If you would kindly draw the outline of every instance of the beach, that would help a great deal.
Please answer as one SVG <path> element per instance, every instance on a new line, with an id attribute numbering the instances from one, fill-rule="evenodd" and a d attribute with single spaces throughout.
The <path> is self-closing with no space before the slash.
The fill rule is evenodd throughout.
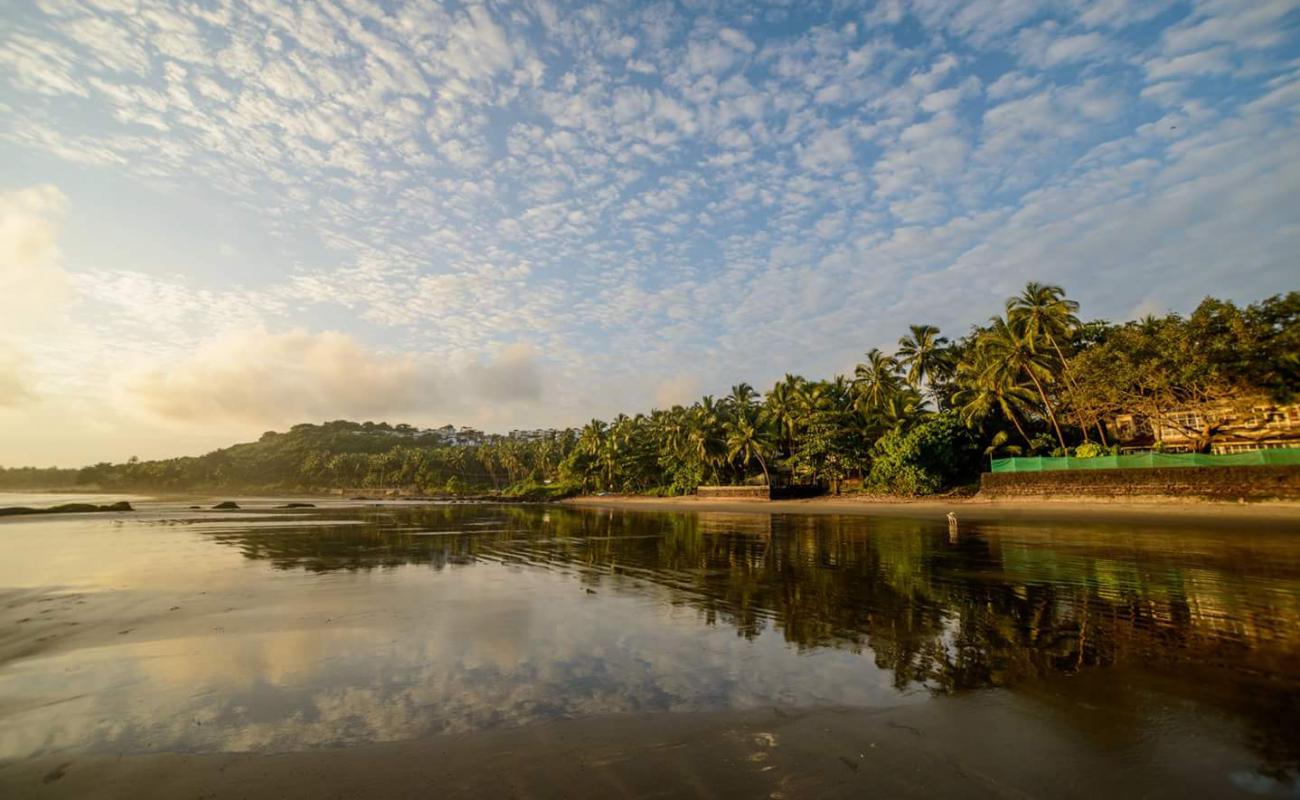
<path id="1" fill-rule="evenodd" d="M 1249 521 L 1300 531 L 1300 503 L 1283 501 L 1240 504 L 1202 501 L 1174 497 L 1164 498 L 1118 499 L 1067 497 L 1047 499 L 988 499 L 977 497 L 930 497 L 913 499 L 864 495 L 825 496 L 806 499 L 772 500 L 724 500 L 702 499 L 693 496 L 655 497 L 636 495 L 587 495 L 560 501 L 571 506 L 652 511 L 736 512 L 787 514 L 833 514 L 943 519 L 948 512 L 970 521 L 1006 519 L 1056 521 L 1138 521 L 1158 524 L 1163 520 L 1176 524 L 1204 522 Z"/>

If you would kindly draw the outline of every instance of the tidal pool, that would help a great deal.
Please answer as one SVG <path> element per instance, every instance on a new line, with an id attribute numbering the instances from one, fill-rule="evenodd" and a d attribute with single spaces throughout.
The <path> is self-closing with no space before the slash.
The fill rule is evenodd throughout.
<path id="1" fill-rule="evenodd" d="M 227 513 L 146 501 L 137 513 L 0 520 L 0 789 L 39 796 L 158 796 L 181 790 L 284 796 L 272 777 L 225 787 L 222 776 L 328 758 L 362 772 L 415 746 L 461 749 L 439 787 L 481 790 L 474 775 L 518 766 L 516 794 L 587 793 L 550 761 L 605 747 L 623 755 L 586 773 L 623 769 L 618 782 L 588 786 L 592 795 L 649 796 L 665 790 L 665 770 L 684 769 L 682 795 L 756 790 L 785 796 L 850 794 L 884 786 L 891 792 L 1087 795 L 1099 788 L 1151 796 L 1295 796 L 1300 750 L 1300 542 L 1295 531 L 1230 519 L 1217 526 L 1012 520 L 966 523 L 862 516 L 648 512 L 543 506 L 322 504 L 320 508 L 283 510 L 267 499 Z M 887 784 L 909 769 L 918 773 L 913 783 Z M 365 784 L 384 797 L 383 779 Z"/>

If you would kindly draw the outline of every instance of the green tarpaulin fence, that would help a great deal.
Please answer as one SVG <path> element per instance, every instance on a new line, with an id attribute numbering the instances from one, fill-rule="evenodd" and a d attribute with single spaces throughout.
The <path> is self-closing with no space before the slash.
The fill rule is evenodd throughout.
<path id="1" fill-rule="evenodd" d="M 1300 465 L 1300 448 L 1276 448 L 1229 454 L 1148 453 L 1114 456 L 1101 456 L 1090 458 L 1058 457 L 1018 457 L 992 460 L 992 472 L 1033 472 L 1067 470 L 1089 470 L 1102 469 L 1279 465 Z"/>

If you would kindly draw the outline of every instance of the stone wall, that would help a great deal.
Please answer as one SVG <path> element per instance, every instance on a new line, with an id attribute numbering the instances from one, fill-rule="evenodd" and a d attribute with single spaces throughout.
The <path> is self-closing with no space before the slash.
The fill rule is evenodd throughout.
<path id="1" fill-rule="evenodd" d="M 1115 498 L 1134 497 L 1183 497 L 1222 501 L 1283 499 L 1300 501 L 1300 466 L 1237 466 L 1233 467 L 1190 467 L 1168 468 L 986 473 L 981 476 L 981 496 L 1004 498 L 1060 496 L 1083 496 Z"/>
<path id="2" fill-rule="evenodd" d="M 766 500 L 771 499 L 771 490 L 766 486 L 698 486 L 696 490 L 697 497 L 704 499 L 743 499 Z"/>

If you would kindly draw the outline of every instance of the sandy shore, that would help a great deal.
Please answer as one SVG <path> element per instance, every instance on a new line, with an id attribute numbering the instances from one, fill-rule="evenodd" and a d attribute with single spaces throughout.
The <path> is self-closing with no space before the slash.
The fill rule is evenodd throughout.
<path id="1" fill-rule="evenodd" d="M 847 496 L 789 500 L 712 500 L 693 497 L 652 497 L 629 495 L 571 497 L 563 503 L 576 506 L 656 511 L 736 512 L 810 514 L 831 514 L 931 518 L 942 519 L 950 510 L 963 520 L 998 520 L 1002 519 L 1128 521 L 1177 524 L 1200 523 L 1216 524 L 1249 521 L 1280 525 L 1300 531 L 1300 503 L 1289 502 L 1237 504 L 1170 498 L 1115 499 L 1083 498 L 991 500 L 973 497 L 911 499 Z"/>

